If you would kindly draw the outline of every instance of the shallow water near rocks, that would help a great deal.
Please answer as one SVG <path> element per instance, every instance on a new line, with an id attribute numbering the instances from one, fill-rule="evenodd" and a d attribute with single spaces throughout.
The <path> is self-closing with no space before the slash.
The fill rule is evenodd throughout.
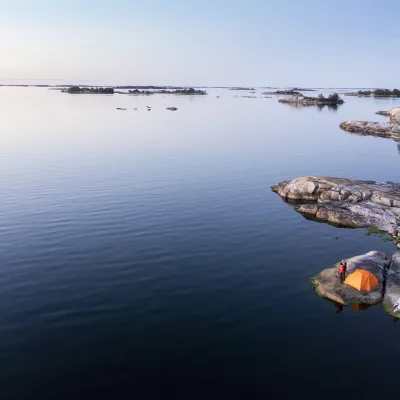
<path id="1" fill-rule="evenodd" d="M 399 147 L 393 140 L 352 135 L 341 130 L 338 123 L 351 119 L 386 121 L 374 112 L 400 106 L 400 100 L 345 97 L 346 103 L 336 109 L 311 107 L 295 108 L 279 103 L 277 97 L 257 98 L 233 97 L 250 94 L 211 88 L 208 96 L 179 96 L 71 95 L 41 88 L 0 88 L 0 183 L 0 381 L 3 398 L 89 398 L 99 395 L 116 398 L 127 393 L 138 398 L 238 397 L 263 398 L 276 391 L 282 395 L 318 395 L 333 386 L 341 395 L 374 397 L 392 394 L 400 355 L 400 325 L 378 305 L 363 311 L 348 307 L 338 314 L 334 304 L 318 297 L 309 279 L 338 260 L 373 250 L 393 252 L 395 247 L 362 230 L 342 229 L 302 218 L 269 189 L 280 180 L 306 175 L 325 175 L 382 181 L 398 181 Z M 338 378 L 337 371 L 349 362 L 354 368 Z M 165 109 L 172 106 L 179 108 L 175 113 Z"/>

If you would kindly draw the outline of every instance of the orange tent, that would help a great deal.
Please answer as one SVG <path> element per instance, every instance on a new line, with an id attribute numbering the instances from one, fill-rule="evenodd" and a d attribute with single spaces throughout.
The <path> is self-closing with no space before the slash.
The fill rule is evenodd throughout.
<path id="1" fill-rule="evenodd" d="M 355 288 L 360 291 L 369 291 L 378 285 L 378 281 L 376 277 L 371 272 L 361 269 L 357 269 L 347 277 L 344 283 Z"/>

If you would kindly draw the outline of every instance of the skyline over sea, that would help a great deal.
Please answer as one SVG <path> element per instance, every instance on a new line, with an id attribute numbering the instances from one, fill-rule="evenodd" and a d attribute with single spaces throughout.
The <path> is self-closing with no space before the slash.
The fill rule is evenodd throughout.
<path id="1" fill-rule="evenodd" d="M 144 85 L 150 82 L 157 84 L 208 86 L 263 86 L 271 82 L 278 86 L 335 87 L 393 87 L 400 59 L 400 34 L 397 28 L 400 2 L 396 0 L 377 1 L 339 0 L 332 2 L 309 0 L 298 2 L 287 0 L 216 0 L 212 2 L 189 2 L 181 0 L 155 0 L 148 2 L 137 0 L 120 0 L 117 4 L 110 0 L 61 0 L 57 1 L 41 0 L 2 0 L 0 20 L 0 51 L 4 56 L 0 68 L 0 79 L 46 79 L 80 83 L 121 84 L 134 80 L 137 84 Z"/>
<path id="2" fill-rule="evenodd" d="M 1 80 L 0 78 L 0 86 L 28 86 L 59 87 L 63 86 L 67 87 L 72 86 L 89 86 L 98 87 L 102 86 L 115 87 L 152 87 L 150 86 L 159 87 L 175 87 L 214 88 L 244 88 L 244 86 L 236 85 L 202 85 L 182 84 L 174 85 L 166 83 L 156 84 L 152 83 L 146 84 L 138 84 L 130 82 L 128 83 L 106 83 L 97 81 L 77 80 L 72 82 L 68 80 L 56 79 L 19 79 Z M 339 86 L 335 87 L 318 87 L 306 86 L 298 84 L 298 85 L 281 86 L 275 85 L 265 86 L 267 85 L 247 85 L 246 88 L 253 89 L 251 88 L 260 89 L 287 89 L 292 88 L 320 90 L 326 90 L 335 89 L 339 90 L 358 89 L 380 89 L 384 87 L 344 87 Z M 396 86 L 389 86 L 390 90 Z"/>

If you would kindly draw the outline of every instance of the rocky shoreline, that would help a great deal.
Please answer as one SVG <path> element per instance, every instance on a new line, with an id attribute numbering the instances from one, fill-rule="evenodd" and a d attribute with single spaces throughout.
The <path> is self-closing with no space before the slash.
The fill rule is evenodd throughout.
<path id="1" fill-rule="evenodd" d="M 378 285 L 370 291 L 360 291 L 346 284 L 341 284 L 338 275 L 338 263 L 332 268 L 325 269 L 312 279 L 313 284 L 318 294 L 335 302 L 342 305 L 371 305 L 382 304 L 385 310 L 393 316 L 400 318 L 400 311 L 395 311 L 395 305 L 400 298 L 400 252 L 390 255 L 376 251 L 372 251 L 365 254 L 353 257 L 347 260 L 347 274 L 351 274 L 357 269 L 362 269 L 371 272 L 378 280 Z"/>
<path id="2" fill-rule="evenodd" d="M 340 124 L 340 128 L 348 132 L 363 135 L 368 135 L 389 138 L 396 140 L 400 140 L 400 106 L 399 108 L 395 108 L 389 111 L 379 111 L 375 114 L 386 116 L 389 117 L 389 122 L 383 123 L 379 122 L 359 121 L 345 121 Z"/>
<path id="3" fill-rule="evenodd" d="M 281 182 L 272 186 L 272 190 L 277 193 L 285 200 L 292 203 L 296 211 L 319 220 L 346 227 L 376 227 L 390 233 L 400 231 L 400 184 L 391 182 L 378 183 L 373 181 L 361 181 L 341 178 L 314 176 L 307 176 Z"/>

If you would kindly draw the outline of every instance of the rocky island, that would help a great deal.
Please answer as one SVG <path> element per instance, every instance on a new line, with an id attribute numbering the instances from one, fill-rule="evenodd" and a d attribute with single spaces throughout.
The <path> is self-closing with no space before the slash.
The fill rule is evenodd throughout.
<path id="1" fill-rule="evenodd" d="M 186 89 L 168 90 L 165 89 L 157 90 L 141 90 L 137 89 L 133 90 L 129 90 L 129 94 L 134 95 L 145 95 L 162 94 L 183 95 L 206 95 L 207 93 L 206 91 L 198 89 L 190 88 Z"/>
<path id="2" fill-rule="evenodd" d="M 341 178 L 314 176 L 307 176 L 290 180 L 286 180 L 272 186 L 272 190 L 277 193 L 286 201 L 292 204 L 295 210 L 308 217 L 345 227 L 376 227 L 392 234 L 400 242 L 397 233 L 400 229 L 400 184 L 391 182 L 378 183 L 373 181 L 363 181 Z"/>
<path id="3" fill-rule="evenodd" d="M 365 270 L 373 274 L 378 279 L 378 285 L 369 291 L 360 291 L 346 284 L 341 284 L 338 277 L 338 264 L 331 268 L 325 269 L 312 279 L 313 284 L 318 294 L 333 301 L 342 305 L 370 305 L 383 304 L 384 309 L 393 316 L 400 318 L 400 313 L 394 306 L 400 298 L 400 253 L 396 252 L 393 256 L 377 251 L 372 251 L 365 254 L 353 257 L 347 260 L 347 274 L 350 274 L 359 269 Z"/>
<path id="4" fill-rule="evenodd" d="M 61 90 L 65 92 L 72 94 L 114 94 L 114 88 L 110 87 L 85 87 L 73 86 L 66 89 Z"/>
<path id="5" fill-rule="evenodd" d="M 349 96 L 368 97 L 389 97 L 391 98 L 396 97 L 400 97 L 400 90 L 398 89 L 388 90 L 390 89 L 378 89 L 374 90 L 359 90 L 358 92 L 354 92 L 344 93 L 345 96 Z"/>
<path id="6" fill-rule="evenodd" d="M 295 95 L 303 95 L 299 92 L 304 91 L 315 91 L 315 89 L 297 88 L 294 88 L 290 89 L 278 90 L 274 92 L 265 92 L 262 94 L 271 95 L 288 95 L 286 96 Z"/>
<path id="7" fill-rule="evenodd" d="M 325 98 L 321 93 L 318 97 L 310 97 L 302 95 L 293 95 L 288 97 L 284 99 L 280 99 L 279 102 L 283 103 L 303 105 L 303 106 L 316 105 L 339 105 L 344 103 L 344 102 L 337 93 L 334 93 Z"/>
<path id="8" fill-rule="evenodd" d="M 377 114 L 390 117 L 388 123 L 375 122 L 363 121 L 345 121 L 340 124 L 340 128 L 344 130 L 355 134 L 377 136 L 382 137 L 391 138 L 395 140 L 400 140 L 400 106 L 399 108 L 395 108 L 389 111 L 378 111 Z"/>

